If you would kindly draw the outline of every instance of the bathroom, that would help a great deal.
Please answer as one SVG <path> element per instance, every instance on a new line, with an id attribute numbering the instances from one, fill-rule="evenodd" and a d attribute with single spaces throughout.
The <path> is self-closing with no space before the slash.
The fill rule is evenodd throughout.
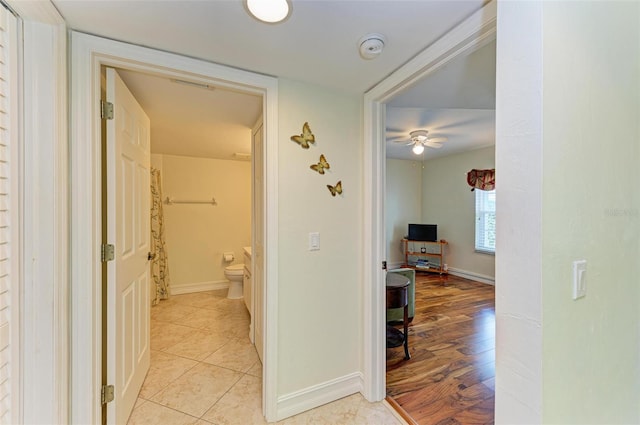
<path id="1" fill-rule="evenodd" d="M 165 235 L 171 291 L 172 295 L 227 288 L 230 276 L 225 276 L 225 267 L 234 266 L 241 282 L 244 272 L 243 264 L 245 248 L 251 250 L 251 160 L 230 160 L 152 153 L 151 159 L 152 168 L 159 170 L 161 177 Z M 242 287 L 239 292 L 234 290 L 230 297 L 237 298 L 242 297 Z M 251 130 L 247 129 L 247 143 L 250 147 Z"/>
<path id="2" fill-rule="evenodd" d="M 151 124 L 151 168 L 159 171 L 159 179 L 152 175 L 152 180 L 159 180 L 160 201 L 166 258 L 158 252 L 156 239 L 152 241 L 153 250 L 157 257 L 151 269 L 158 268 L 158 261 L 164 261 L 168 270 L 168 296 L 229 288 L 231 282 L 231 298 L 241 298 L 243 294 L 242 281 L 246 274 L 243 265 L 252 246 L 252 152 L 253 136 L 262 119 L 263 101 L 261 94 L 177 79 L 172 79 L 119 69 L 118 72 L 148 116 Z M 156 285 L 151 285 L 151 299 L 166 298 L 161 284 L 160 296 L 156 297 Z M 158 233 L 157 224 L 152 217 L 152 235 Z"/>

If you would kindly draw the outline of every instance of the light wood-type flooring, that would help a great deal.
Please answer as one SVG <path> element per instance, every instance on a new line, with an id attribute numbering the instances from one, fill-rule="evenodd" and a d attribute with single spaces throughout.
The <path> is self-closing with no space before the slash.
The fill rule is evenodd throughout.
<path id="1" fill-rule="evenodd" d="M 452 276 L 423 273 L 416 273 L 416 287 L 415 316 L 409 327 L 409 346 L 411 359 L 405 361 L 402 347 L 387 349 L 387 399 L 410 417 L 407 421 L 422 425 L 469 425 L 494 423 L 495 363 L 495 294 L 493 286 Z"/>

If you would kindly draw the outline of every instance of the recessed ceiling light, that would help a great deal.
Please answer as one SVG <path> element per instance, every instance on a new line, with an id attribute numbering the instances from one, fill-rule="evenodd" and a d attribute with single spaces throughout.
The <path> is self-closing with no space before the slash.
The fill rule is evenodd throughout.
<path id="1" fill-rule="evenodd" d="M 277 23 L 286 19 L 290 12 L 290 7 L 287 0 L 246 0 L 246 6 L 250 13 L 258 20 L 269 23 Z"/>

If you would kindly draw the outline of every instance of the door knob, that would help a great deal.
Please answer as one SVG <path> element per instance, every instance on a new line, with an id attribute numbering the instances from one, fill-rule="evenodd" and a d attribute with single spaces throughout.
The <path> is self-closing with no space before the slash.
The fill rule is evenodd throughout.
<path id="1" fill-rule="evenodd" d="M 155 258 L 155 254 L 154 254 L 150 252 L 148 252 L 148 256 L 147 257 L 148 261 L 150 261 L 154 259 Z"/>

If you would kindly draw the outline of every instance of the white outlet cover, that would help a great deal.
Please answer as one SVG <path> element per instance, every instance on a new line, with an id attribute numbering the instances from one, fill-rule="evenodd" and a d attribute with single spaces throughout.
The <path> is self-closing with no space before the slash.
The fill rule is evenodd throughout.
<path id="1" fill-rule="evenodd" d="M 573 299 L 576 300 L 582 298 L 586 296 L 586 284 L 587 260 L 577 260 L 573 262 Z"/>

